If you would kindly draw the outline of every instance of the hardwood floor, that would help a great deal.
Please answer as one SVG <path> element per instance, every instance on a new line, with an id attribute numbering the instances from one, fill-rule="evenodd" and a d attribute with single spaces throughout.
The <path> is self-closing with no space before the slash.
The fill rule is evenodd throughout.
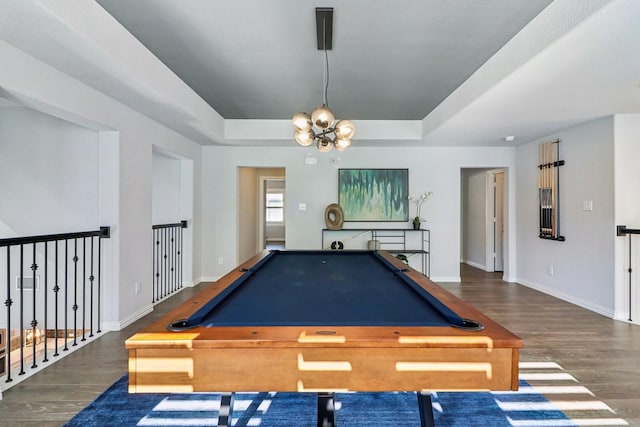
<path id="1" fill-rule="evenodd" d="M 462 282 L 440 284 L 446 289 L 467 301 L 524 339 L 525 347 L 521 353 L 521 361 L 530 362 L 552 361 L 557 363 L 592 392 L 597 400 L 603 401 L 616 412 L 610 416 L 623 418 L 632 426 L 640 426 L 640 327 L 615 321 L 522 286 L 502 282 L 499 273 L 487 273 L 462 264 L 461 269 Z M 0 426 L 41 427 L 60 426 L 89 403 L 127 371 L 127 354 L 124 348 L 124 340 L 198 291 L 197 287 L 185 290 L 170 300 L 157 305 L 154 312 L 122 331 L 109 333 L 5 392 L 0 405 Z M 563 400 L 554 395 L 551 400 Z"/>

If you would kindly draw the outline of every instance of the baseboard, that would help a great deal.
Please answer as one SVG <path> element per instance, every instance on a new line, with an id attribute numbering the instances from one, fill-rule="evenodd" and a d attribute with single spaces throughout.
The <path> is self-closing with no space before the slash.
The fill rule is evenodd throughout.
<path id="1" fill-rule="evenodd" d="M 466 264 L 475 268 L 481 269 L 481 270 L 489 272 L 487 269 L 486 265 L 480 264 L 472 261 L 466 260 L 462 260 L 462 263 Z"/>
<path id="2" fill-rule="evenodd" d="M 197 284 L 204 282 L 215 282 L 219 280 L 222 276 L 203 276 L 194 281 Z"/>
<path id="3" fill-rule="evenodd" d="M 538 284 L 527 280 L 517 279 L 516 282 L 530 288 L 562 300 L 612 319 L 615 319 L 615 315 L 614 311 L 585 300 L 580 299 L 575 297 Z"/>
<path id="4" fill-rule="evenodd" d="M 429 277 L 431 281 L 436 282 L 461 282 L 461 280 L 460 276 L 447 276 L 437 277 L 431 276 L 433 277 Z"/>
<path id="5" fill-rule="evenodd" d="M 103 322 L 102 329 L 105 331 L 117 331 L 121 330 L 150 313 L 153 311 L 153 306 L 154 305 L 150 304 L 145 307 L 137 312 L 134 313 L 119 321 Z"/>
<path id="6" fill-rule="evenodd" d="M 638 325 L 640 326 L 640 319 L 630 320 L 627 318 L 629 317 L 627 312 L 623 313 L 619 313 L 613 318 L 616 320 L 624 322 L 631 324 Z"/>

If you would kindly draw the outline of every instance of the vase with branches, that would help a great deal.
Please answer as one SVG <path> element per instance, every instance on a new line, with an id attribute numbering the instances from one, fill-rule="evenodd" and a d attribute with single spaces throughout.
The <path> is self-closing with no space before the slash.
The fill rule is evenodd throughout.
<path id="1" fill-rule="evenodd" d="M 428 191 L 421 194 L 417 197 L 408 196 L 408 200 L 412 202 L 416 205 L 416 215 L 413 220 L 413 229 L 417 230 L 420 229 L 420 224 L 422 220 L 421 215 L 421 207 L 425 200 L 426 200 L 432 195 L 432 191 Z"/>

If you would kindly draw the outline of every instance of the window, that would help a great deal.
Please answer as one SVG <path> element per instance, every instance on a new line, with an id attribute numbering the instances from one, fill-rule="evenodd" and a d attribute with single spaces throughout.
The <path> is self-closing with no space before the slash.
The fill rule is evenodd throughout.
<path id="1" fill-rule="evenodd" d="M 284 222 L 284 193 L 267 193 L 266 198 L 266 222 L 277 222 L 281 223 Z"/>

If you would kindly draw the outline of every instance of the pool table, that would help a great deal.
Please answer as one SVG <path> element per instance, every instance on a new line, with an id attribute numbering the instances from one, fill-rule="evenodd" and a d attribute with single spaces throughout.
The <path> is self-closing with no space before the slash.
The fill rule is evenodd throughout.
<path id="1" fill-rule="evenodd" d="M 129 392 L 201 392 L 280 391 L 314 392 L 319 394 L 318 425 L 332 425 L 331 393 L 346 391 L 417 391 L 422 425 L 434 425 L 428 391 L 481 390 L 517 390 L 519 350 L 523 344 L 521 339 L 385 251 L 265 251 L 239 266 L 170 313 L 125 341 L 129 354 Z"/>

